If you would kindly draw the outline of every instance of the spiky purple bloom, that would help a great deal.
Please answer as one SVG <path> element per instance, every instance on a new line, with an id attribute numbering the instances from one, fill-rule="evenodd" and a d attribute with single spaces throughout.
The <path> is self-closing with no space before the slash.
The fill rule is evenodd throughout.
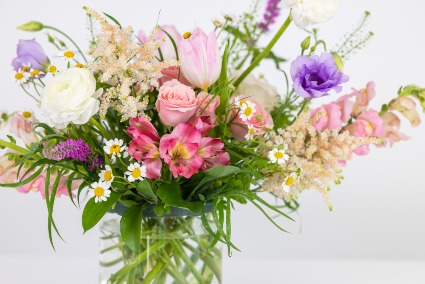
<path id="1" fill-rule="evenodd" d="M 275 23 L 276 19 L 279 15 L 281 10 L 278 6 L 281 0 L 268 0 L 267 7 L 266 5 L 266 10 L 263 16 L 263 21 L 261 21 L 258 25 L 259 28 L 266 32 L 270 31 L 270 26 Z"/>
<path id="2" fill-rule="evenodd" d="M 338 93 L 342 90 L 341 84 L 347 82 L 350 78 L 339 70 L 335 63 L 334 56 L 328 53 L 322 53 L 320 57 L 316 55 L 311 57 L 305 56 L 299 56 L 291 63 L 291 75 L 293 82 L 293 88 L 298 95 L 305 98 L 317 98 L 329 95 L 329 92 L 333 90 Z"/>
<path id="3" fill-rule="evenodd" d="M 69 158 L 73 160 L 84 162 L 89 162 L 90 158 L 89 157 L 92 153 L 90 146 L 81 139 L 76 140 L 72 139 L 70 139 L 60 142 L 51 149 L 47 149 L 46 151 L 43 151 L 43 155 L 48 159 L 58 161 Z"/>
<path id="4" fill-rule="evenodd" d="M 104 164 L 103 160 L 101 156 L 97 156 L 93 158 L 92 158 L 89 166 L 88 167 L 89 171 L 93 171 L 95 168 L 104 169 Z"/>

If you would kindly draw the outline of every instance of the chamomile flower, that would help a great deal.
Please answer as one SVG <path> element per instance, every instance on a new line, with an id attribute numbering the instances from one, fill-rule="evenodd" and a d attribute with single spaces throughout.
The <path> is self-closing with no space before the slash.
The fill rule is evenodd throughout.
<path id="1" fill-rule="evenodd" d="M 287 176 L 285 180 L 282 184 L 283 191 L 285 191 L 287 193 L 291 192 L 290 191 L 291 186 L 299 180 L 299 175 L 298 177 L 297 173 L 292 173 L 288 176 Z"/>
<path id="2" fill-rule="evenodd" d="M 115 138 L 106 142 L 106 144 L 103 148 L 106 154 L 111 158 L 111 162 L 113 163 L 116 161 L 116 157 L 120 157 L 124 156 L 125 158 L 127 151 L 126 153 L 126 148 L 127 148 L 124 144 L 123 140 Z"/>
<path id="3" fill-rule="evenodd" d="M 23 109 L 20 113 L 25 120 L 28 121 L 33 121 L 34 119 L 34 114 L 31 110 L 25 109 Z"/>
<path id="4" fill-rule="evenodd" d="M 89 190 L 89 196 L 91 197 L 95 197 L 95 203 L 106 201 L 109 196 L 110 196 L 111 192 L 110 188 L 111 184 L 104 181 L 98 181 L 100 182 L 95 182 L 91 184 L 91 188 Z"/>
<path id="5" fill-rule="evenodd" d="M 75 58 L 75 52 L 71 50 L 62 50 L 64 51 L 60 51 L 58 55 L 59 56 L 65 59 L 68 63 Z"/>
<path id="6" fill-rule="evenodd" d="M 288 159 L 289 161 L 289 156 L 287 155 L 285 150 L 283 149 L 282 149 L 275 148 L 269 152 L 268 157 L 272 163 L 284 164 Z"/>
<path id="7" fill-rule="evenodd" d="M 129 177 L 127 177 L 128 181 L 133 182 L 137 180 L 143 180 L 146 176 L 146 168 L 144 165 L 140 165 L 140 164 L 136 162 L 137 163 L 131 164 L 127 167 L 128 171 L 124 173 Z"/>
<path id="8" fill-rule="evenodd" d="M 255 131 L 255 127 L 254 129 L 253 125 L 249 124 L 248 126 L 248 130 L 247 133 L 244 138 L 247 140 L 251 140 L 254 139 Z"/>
<path id="9" fill-rule="evenodd" d="M 81 63 L 77 63 L 75 66 L 75 67 L 80 68 L 84 68 L 85 66 Z"/>
<path id="10" fill-rule="evenodd" d="M 19 71 L 14 71 L 13 75 L 13 79 L 19 86 L 19 84 L 23 84 L 27 82 L 28 80 L 28 73 L 22 71 L 22 69 L 17 70 Z"/>
<path id="11" fill-rule="evenodd" d="M 106 165 L 105 168 L 105 170 L 101 170 L 101 172 L 99 174 L 100 181 L 103 182 L 103 181 L 105 182 L 112 183 L 113 179 L 114 181 L 114 176 L 112 170 L 112 168 L 108 165 Z"/>
<path id="12" fill-rule="evenodd" d="M 29 74 L 31 78 L 39 78 L 40 75 L 44 74 L 44 73 L 37 69 L 32 69 L 31 67 L 30 72 Z"/>
<path id="13" fill-rule="evenodd" d="M 256 111 L 255 105 L 252 101 L 246 100 L 245 101 L 245 102 L 241 104 L 239 113 L 239 117 L 244 121 L 250 120 L 254 115 Z"/>
<path id="14" fill-rule="evenodd" d="M 50 65 L 47 70 L 48 70 L 49 73 L 53 75 L 56 75 L 58 71 L 56 66 L 54 65 Z"/>

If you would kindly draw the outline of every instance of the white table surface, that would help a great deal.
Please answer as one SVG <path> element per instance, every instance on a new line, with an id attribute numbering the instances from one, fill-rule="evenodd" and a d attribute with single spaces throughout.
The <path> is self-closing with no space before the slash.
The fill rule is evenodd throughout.
<path id="1" fill-rule="evenodd" d="M 228 284 L 240 283 L 271 284 L 306 284 L 310 283 L 319 284 L 421 284 L 425 283 L 425 260 L 380 260 L 324 259 L 251 259 L 245 260 L 225 257 L 223 264 L 223 283 Z M 40 257 L 28 255 L 16 256 L 0 255 L 0 284 L 97 284 L 98 266 L 95 258 L 65 257 L 44 256 Z"/>

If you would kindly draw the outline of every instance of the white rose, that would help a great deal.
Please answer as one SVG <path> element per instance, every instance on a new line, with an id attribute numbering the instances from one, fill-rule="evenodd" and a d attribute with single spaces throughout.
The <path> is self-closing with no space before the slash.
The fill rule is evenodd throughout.
<path id="1" fill-rule="evenodd" d="M 269 112 L 273 109 L 277 102 L 279 95 L 276 88 L 263 79 L 259 79 L 251 74 L 247 76 L 234 93 L 234 96 L 242 95 L 243 97 L 252 98 L 257 102 Z M 237 72 L 233 74 L 233 78 L 237 78 L 242 72 Z"/>
<path id="2" fill-rule="evenodd" d="M 283 2 L 286 7 L 292 8 L 291 14 L 295 24 L 300 28 L 303 29 L 311 24 L 322 23 L 327 21 L 332 18 L 335 14 L 339 6 L 340 0 L 284 0 Z"/>
<path id="3" fill-rule="evenodd" d="M 102 88 L 96 91 L 96 81 L 93 75 L 89 70 L 82 68 L 71 68 L 61 72 L 53 78 L 53 80 L 47 84 L 41 97 L 40 108 L 58 129 L 65 128 L 69 123 L 80 124 L 85 124 L 92 116 L 98 112 L 100 103 L 98 99 L 103 92 Z"/>

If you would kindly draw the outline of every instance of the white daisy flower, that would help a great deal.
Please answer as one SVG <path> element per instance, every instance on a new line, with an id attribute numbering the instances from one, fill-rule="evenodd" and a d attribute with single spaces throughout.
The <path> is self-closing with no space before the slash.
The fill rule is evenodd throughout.
<path id="1" fill-rule="evenodd" d="M 105 170 L 101 170 L 100 174 L 99 172 L 99 177 L 101 182 L 105 182 L 112 183 L 113 179 L 114 181 L 114 176 L 112 170 L 112 168 L 108 165 L 106 165 L 105 168 Z"/>
<path id="2" fill-rule="evenodd" d="M 247 140 L 251 140 L 254 139 L 255 131 L 255 127 L 254 129 L 253 125 L 249 124 L 248 126 L 248 130 L 247 133 L 244 138 Z"/>
<path id="3" fill-rule="evenodd" d="M 31 68 L 29 74 L 31 78 L 39 78 L 40 75 L 44 74 L 44 73 L 37 69 L 35 69 Z"/>
<path id="4" fill-rule="evenodd" d="M 111 184 L 107 182 L 103 181 L 104 182 L 100 181 L 99 182 L 95 182 L 91 184 L 91 188 L 89 190 L 89 196 L 91 197 L 95 197 L 95 203 L 106 201 L 109 196 L 110 196 L 111 192 L 110 188 Z"/>
<path id="5" fill-rule="evenodd" d="M 56 75 L 58 71 L 56 66 L 54 65 L 50 65 L 47 70 L 48 70 L 49 73 L 53 75 Z"/>
<path id="6" fill-rule="evenodd" d="M 75 52 L 71 50 L 64 50 L 59 52 L 58 56 L 64 58 L 68 63 L 75 58 Z"/>
<path id="7" fill-rule="evenodd" d="M 120 157 L 124 156 L 125 157 L 129 154 L 126 150 L 127 147 L 124 144 L 123 140 L 115 138 L 106 142 L 106 144 L 103 148 L 106 153 L 110 157 L 112 162 L 114 163 L 116 161 L 116 157 Z"/>
<path id="8" fill-rule="evenodd" d="M 256 111 L 255 105 L 256 104 L 251 101 L 247 100 L 245 100 L 245 102 L 241 104 L 239 113 L 239 117 L 244 121 L 250 120 L 254 115 Z"/>
<path id="9" fill-rule="evenodd" d="M 127 169 L 129 170 L 124 174 L 128 176 L 128 181 L 133 182 L 137 180 L 143 180 L 146 176 L 146 168 L 144 165 L 140 165 L 140 164 L 136 162 L 137 163 L 131 164 L 129 165 Z"/>
<path id="10" fill-rule="evenodd" d="M 269 152 L 268 157 L 272 163 L 284 164 L 288 159 L 289 161 L 289 156 L 287 155 L 285 150 L 276 148 L 275 148 Z"/>
<path id="11" fill-rule="evenodd" d="M 33 121 L 34 119 L 34 115 L 33 111 L 32 111 L 28 109 L 24 109 L 20 111 L 20 113 L 25 120 L 29 121 Z"/>
<path id="12" fill-rule="evenodd" d="M 28 73 L 25 72 L 20 69 L 18 71 L 14 71 L 12 79 L 19 85 L 19 84 L 23 84 L 27 82 L 29 78 L 29 77 Z"/>
<path id="13" fill-rule="evenodd" d="M 285 180 L 282 184 L 283 191 L 286 191 L 284 192 L 289 193 L 292 185 L 299 180 L 299 175 L 298 177 L 297 173 L 292 173 L 288 176 L 287 176 Z"/>

